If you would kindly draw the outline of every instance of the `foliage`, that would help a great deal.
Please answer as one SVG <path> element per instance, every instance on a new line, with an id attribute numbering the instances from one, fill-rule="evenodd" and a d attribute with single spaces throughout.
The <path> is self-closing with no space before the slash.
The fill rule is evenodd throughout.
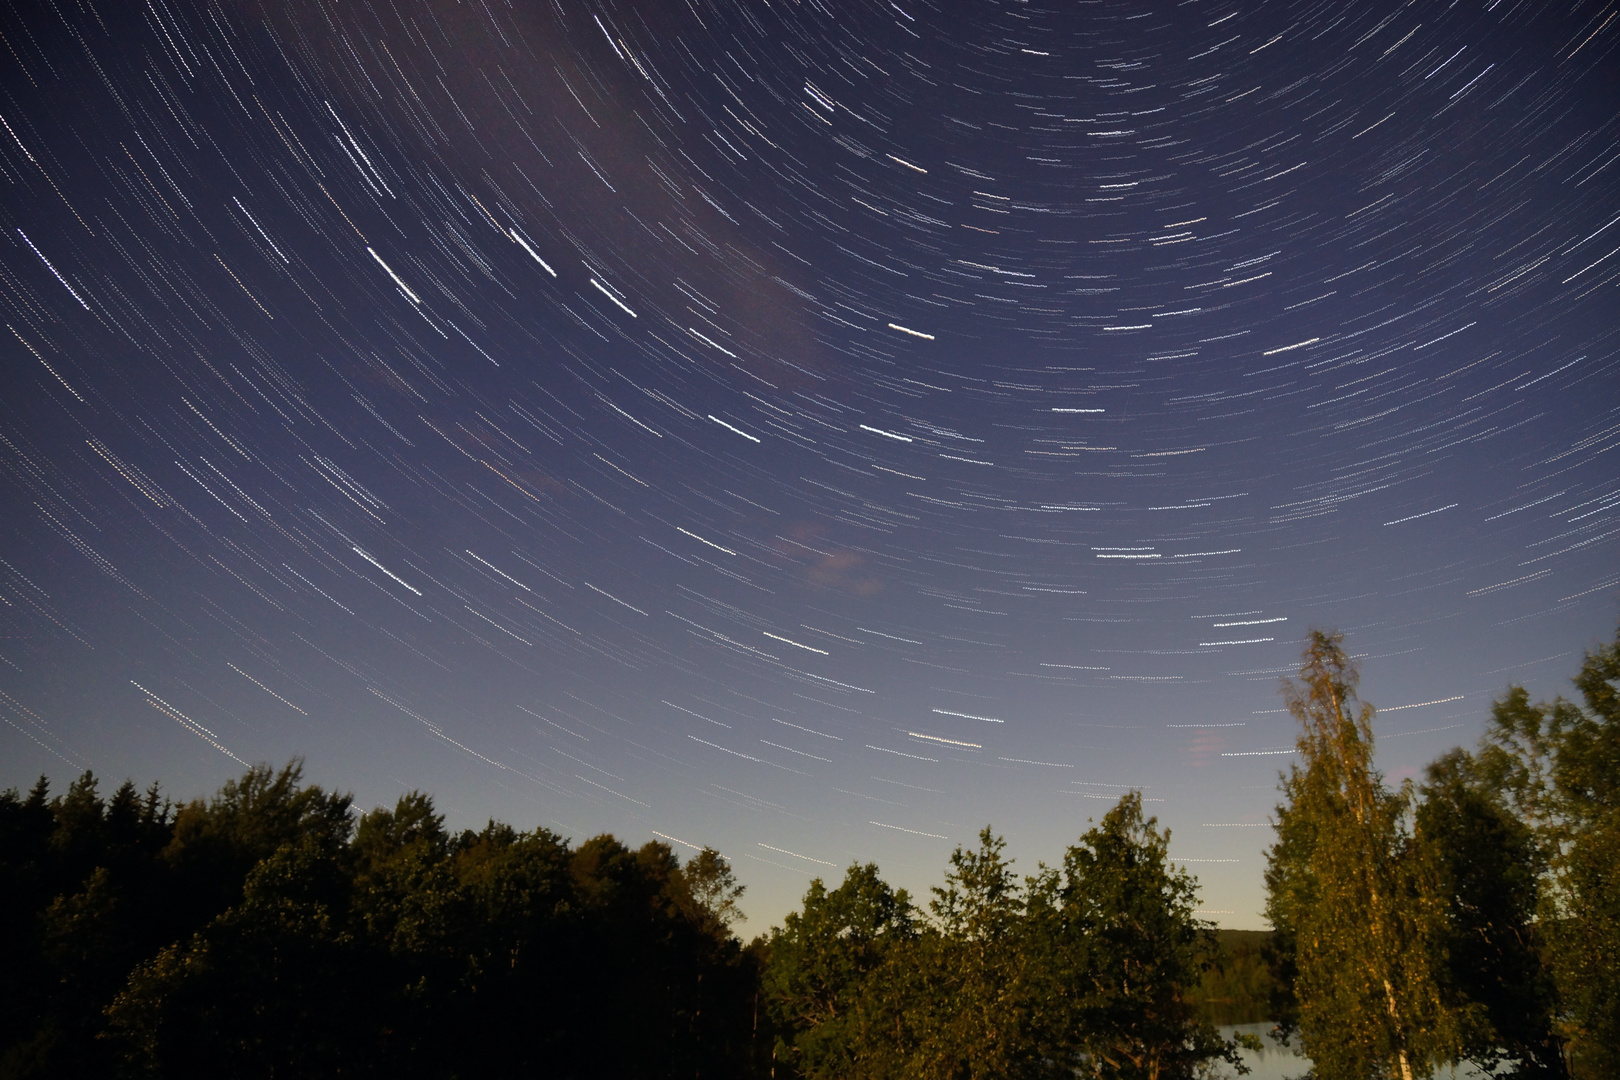
<path id="1" fill-rule="evenodd" d="M 0 1076 L 369 1076 L 450 1078 L 471 1074 L 644 1077 L 765 1075 L 958 1080 L 1029 1077 L 1182 1078 L 1232 1053 L 1197 1012 L 1195 989 L 1214 956 L 1214 934 L 1194 916 L 1195 881 L 1167 861 L 1168 839 L 1129 794 L 1066 852 L 1060 865 L 1021 879 L 988 827 L 975 848 L 957 848 L 924 913 L 869 865 L 853 865 L 835 890 L 814 881 L 801 910 L 746 950 L 732 933 L 742 889 L 719 854 L 707 849 L 684 863 L 663 843 L 633 849 L 606 835 L 576 845 L 544 829 L 524 833 L 499 823 L 451 836 L 429 797 L 417 792 L 357 817 L 349 797 L 306 784 L 297 761 L 279 770 L 256 766 L 211 797 L 179 805 L 126 784 L 106 801 L 89 773 L 53 799 L 44 780 L 27 795 L 0 794 L 0 901 L 10 932 L 0 945 L 11 978 L 0 984 Z"/>
<path id="2" fill-rule="evenodd" d="M 632 848 L 607 835 L 580 842 L 496 823 L 452 836 L 428 796 L 415 792 L 357 817 L 350 797 L 304 783 L 299 763 L 251 769 L 211 797 L 180 804 L 126 782 L 107 798 L 89 772 L 54 798 L 46 781 L 0 799 L 0 1076 L 307 1076 L 796 1077 L 812 1080 L 1184 1080 L 1238 1059 L 1212 1025 L 1268 1019 L 1299 1035 L 1320 1079 L 1428 1076 L 1439 1062 L 1467 1060 L 1491 1075 L 1583 1079 L 1620 1074 L 1620 638 L 1588 655 L 1575 682 L 1582 699 L 1534 703 L 1516 686 L 1497 702 L 1478 751 L 1453 750 L 1428 766 L 1423 784 L 1390 791 L 1373 764 L 1372 709 L 1357 700 L 1358 673 L 1337 634 L 1313 633 L 1285 700 L 1301 724 L 1300 763 L 1285 777 L 1266 872 L 1270 934 L 1217 933 L 1196 916 L 1196 880 L 1168 860 L 1169 838 L 1131 792 L 1050 865 L 1021 878 L 990 828 L 953 854 L 925 909 L 883 881 L 875 864 L 852 865 L 836 889 L 814 880 L 800 909 L 746 949 L 733 933 L 743 890 L 720 854 L 707 849 L 684 862 L 660 842 Z"/>
<path id="3" fill-rule="evenodd" d="M 1466 1017 L 1443 998 L 1436 962 L 1443 948 L 1444 910 L 1426 885 L 1408 820 L 1412 791 L 1390 792 L 1373 766 L 1372 708 L 1357 699 L 1358 669 L 1342 649 L 1342 635 L 1312 631 L 1297 681 L 1284 684 L 1285 703 L 1303 728 L 1297 746 L 1303 763 L 1292 768 L 1281 785 L 1286 801 L 1277 807 L 1276 842 L 1267 854 L 1267 912 L 1292 967 L 1293 1023 L 1322 1080 L 1393 1076 L 1406 1080 L 1431 1073 L 1434 1061 L 1454 1056 Z"/>
<path id="4" fill-rule="evenodd" d="M 1416 820 L 1430 888 L 1446 910 L 1440 963 L 1444 992 L 1460 1010 L 1467 1003 L 1477 1004 L 1463 1030 L 1459 1055 L 1489 1074 L 1506 1067 L 1506 1076 L 1566 1077 L 1562 1044 L 1555 1031 L 1555 991 L 1551 974 L 1544 965 L 1541 927 L 1536 923 L 1539 859 L 1531 829 L 1506 806 L 1499 793 L 1481 777 L 1477 757 L 1455 749 L 1429 765 Z"/>
<path id="5" fill-rule="evenodd" d="M 947 1080 L 1041 1077 L 1190 1078 L 1214 1060 L 1236 1061 L 1235 1053 L 1198 1014 L 1193 992 L 1216 950 L 1213 932 L 1194 915 L 1196 884 L 1167 861 L 1168 836 L 1142 817 L 1140 794 L 1130 793 L 1066 852 L 1061 868 L 1042 867 L 1021 881 L 1004 855 L 1004 842 L 986 827 L 976 849 L 957 848 L 923 918 L 868 865 L 851 867 L 839 889 L 829 892 L 818 879 L 772 940 L 765 985 L 773 1016 L 783 1031 L 777 1061 L 805 1077 L 916 1078 Z"/>
<path id="6" fill-rule="evenodd" d="M 929 907 L 932 922 L 913 950 L 911 991 L 904 1011 L 911 1038 L 906 1075 L 926 1080 L 953 1078 L 1027 1077 L 1041 1074 L 1044 1065 L 1040 956 L 1029 946 L 1023 889 L 1003 853 L 1005 842 L 986 828 L 980 832 L 978 850 L 957 849 L 951 854 L 944 887 L 935 887 Z"/>
<path id="7" fill-rule="evenodd" d="M 498 824 L 451 838 L 428 797 L 414 792 L 355 821 L 350 799 L 303 783 L 297 762 L 277 771 L 258 766 L 208 799 L 174 809 L 152 789 L 142 798 L 129 784 L 104 803 L 89 773 L 54 800 L 43 781 L 27 796 L 0 794 L 0 889 L 8 976 L 0 985 L 0 1076 L 333 1076 L 448 1077 L 526 1072 L 555 1076 L 752 1076 L 758 960 L 728 930 L 741 890 L 718 854 L 708 850 L 684 864 L 662 843 L 631 849 L 605 835 L 576 846 L 542 829 L 526 834 Z"/>
<path id="8" fill-rule="evenodd" d="M 1578 704 L 1563 698 L 1532 705 L 1524 688 L 1515 685 L 1494 705 L 1487 737 L 1476 758 L 1482 788 L 1500 793 L 1506 807 L 1528 831 L 1540 872 L 1537 916 L 1545 945 L 1545 957 L 1557 989 L 1558 1031 L 1567 1042 L 1578 1073 L 1608 1077 L 1620 1072 L 1620 857 L 1620 667 L 1620 637 L 1588 654 L 1574 681 L 1583 701 Z"/>
<path id="9" fill-rule="evenodd" d="M 116 993 L 132 966 L 163 946 L 170 909 L 159 859 L 172 829 L 171 805 L 152 787 L 143 795 L 126 782 L 107 801 L 100 798 L 97 779 L 88 771 L 55 800 L 43 778 L 24 798 L 12 790 L 0 795 L 0 936 L 0 1048 L 0 1076 L 105 1073 L 111 1057 L 94 1037 L 101 1026 L 100 1008 Z"/>
<path id="10" fill-rule="evenodd" d="M 1081 1074 L 1101 1078 L 1179 1078 L 1195 1076 L 1208 1061 L 1225 1060 L 1237 1065 L 1235 1052 L 1198 1013 L 1194 991 L 1219 948 L 1213 930 L 1196 916 L 1197 880 L 1168 861 L 1169 831 L 1157 832 L 1154 818 L 1143 819 L 1140 792 L 1130 792 L 1066 853 L 1060 899 L 1061 939 L 1065 940 L 1063 982 L 1079 989 L 1062 1031 L 1064 1048 L 1077 1055 Z"/>
<path id="11" fill-rule="evenodd" d="M 905 890 L 895 890 L 881 880 L 876 864 L 851 865 L 841 885 L 829 892 L 819 878 L 811 882 L 800 911 L 791 913 L 770 935 L 763 985 L 772 1016 L 781 1028 L 773 1055 L 782 1065 L 809 1079 L 899 1076 L 902 1016 L 889 1006 L 893 984 L 904 985 L 917 929 L 917 914 Z"/>

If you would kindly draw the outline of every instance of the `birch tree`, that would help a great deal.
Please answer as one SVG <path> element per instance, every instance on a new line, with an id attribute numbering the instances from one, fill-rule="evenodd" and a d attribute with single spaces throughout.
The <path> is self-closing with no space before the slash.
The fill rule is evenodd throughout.
<path id="1" fill-rule="evenodd" d="M 1373 764 L 1372 706 L 1357 698 L 1358 669 L 1343 648 L 1342 634 L 1312 631 L 1296 680 L 1285 681 L 1282 696 L 1302 728 L 1297 743 L 1300 760 L 1282 780 L 1283 801 L 1276 809 L 1276 842 L 1267 854 L 1267 913 L 1295 970 L 1293 1022 L 1320 1080 L 1384 1077 L 1412 1080 L 1432 1074 L 1434 1061 L 1455 1057 L 1457 1017 L 1442 1001 L 1436 970 L 1444 923 L 1442 906 L 1424 889 L 1409 827 L 1410 789 L 1390 791 Z"/>

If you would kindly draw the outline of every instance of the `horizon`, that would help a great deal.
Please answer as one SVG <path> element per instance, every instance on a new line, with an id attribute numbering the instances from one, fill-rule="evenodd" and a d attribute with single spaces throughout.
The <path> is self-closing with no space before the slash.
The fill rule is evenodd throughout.
<path id="1" fill-rule="evenodd" d="M 496 7 L 431 1 L 392 13 L 308 6 L 8 10 L 0 300 L 8 330 L 0 376 L 1 789 L 81 774 L 202 797 L 251 763 L 304 758 L 308 782 L 353 793 L 360 811 L 420 789 L 458 831 L 485 822 L 722 852 L 747 888 L 745 938 L 781 921 L 811 881 L 869 861 L 918 898 L 987 822 L 1025 873 L 1060 854 L 1127 789 L 1140 789 L 1217 926 L 1261 930 L 1263 848 L 1297 729 L 1277 693 L 1313 627 L 1342 629 L 1374 706 L 1379 766 L 1393 784 L 1483 732 L 1491 701 L 1514 682 L 1550 699 L 1620 623 L 1620 352 L 1620 41 L 1582 14 L 1491 3 L 1427 14 L 1239 8 L 1226 1 L 1051 9 L 984 3 Z"/>

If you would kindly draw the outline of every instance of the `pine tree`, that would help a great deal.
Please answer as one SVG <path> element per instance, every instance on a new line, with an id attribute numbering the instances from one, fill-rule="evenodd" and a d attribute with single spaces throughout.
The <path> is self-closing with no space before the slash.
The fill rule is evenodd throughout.
<path id="1" fill-rule="evenodd" d="M 1425 885 L 1409 828 L 1410 788 L 1392 793 L 1373 764 L 1372 707 L 1357 698 L 1358 669 L 1342 648 L 1342 634 L 1312 631 L 1297 679 L 1284 684 L 1285 703 L 1303 728 L 1297 744 L 1301 759 L 1283 779 L 1284 802 L 1277 807 L 1277 841 L 1267 854 L 1267 915 L 1292 953 L 1297 1029 L 1321 1080 L 1392 1076 L 1404 1080 L 1431 1074 L 1434 1060 L 1455 1057 L 1459 1017 L 1443 1003 L 1436 968 L 1444 927 L 1443 908 Z"/>

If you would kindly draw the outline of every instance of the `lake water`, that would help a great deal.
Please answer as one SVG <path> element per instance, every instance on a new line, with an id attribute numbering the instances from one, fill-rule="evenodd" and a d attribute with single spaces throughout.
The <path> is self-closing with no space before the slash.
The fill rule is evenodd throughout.
<path id="1" fill-rule="evenodd" d="M 1219 1030 L 1223 1037 L 1231 1038 L 1235 1033 L 1245 1033 L 1259 1036 L 1266 1049 L 1259 1052 L 1248 1050 L 1241 1051 L 1244 1062 L 1251 1070 L 1245 1080 L 1291 1080 L 1305 1075 L 1312 1066 L 1309 1059 L 1297 1053 L 1297 1038 L 1292 1046 L 1285 1048 L 1267 1036 L 1273 1025 L 1269 1023 L 1222 1026 Z M 1485 1075 L 1464 1065 L 1454 1070 L 1446 1066 L 1439 1067 L 1434 1074 L 1436 1080 L 1468 1080 Z M 1224 1065 L 1217 1075 L 1223 1077 L 1235 1077 L 1235 1071 Z"/>
<path id="2" fill-rule="evenodd" d="M 1297 1039 L 1292 1047 L 1283 1047 L 1267 1036 L 1273 1025 L 1267 1023 L 1222 1026 L 1219 1030 L 1223 1037 L 1230 1038 L 1236 1033 L 1251 1034 L 1259 1037 L 1266 1047 L 1263 1051 L 1242 1050 L 1241 1054 L 1250 1071 L 1247 1080 L 1283 1080 L 1304 1075 L 1311 1067 L 1310 1060 L 1296 1053 Z M 1236 1072 L 1228 1066 L 1223 1066 L 1219 1076 L 1234 1077 Z"/>

